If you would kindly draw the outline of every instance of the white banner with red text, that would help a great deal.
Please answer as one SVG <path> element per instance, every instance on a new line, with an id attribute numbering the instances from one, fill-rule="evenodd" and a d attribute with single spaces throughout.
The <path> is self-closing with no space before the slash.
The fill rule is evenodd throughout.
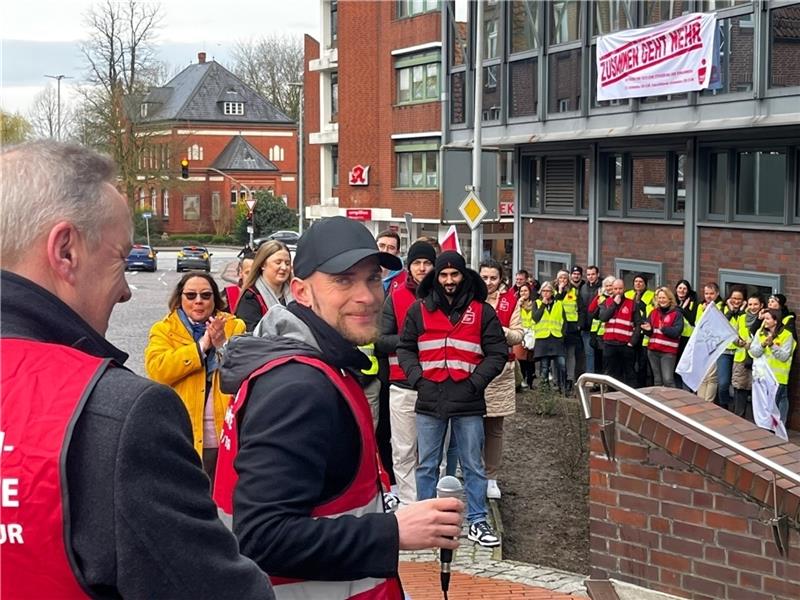
<path id="1" fill-rule="evenodd" d="M 597 38 L 597 100 L 602 101 L 682 93 L 708 88 L 712 80 L 712 67 L 714 60 L 716 17 L 713 13 L 691 13 L 651 27 L 616 32 Z"/>

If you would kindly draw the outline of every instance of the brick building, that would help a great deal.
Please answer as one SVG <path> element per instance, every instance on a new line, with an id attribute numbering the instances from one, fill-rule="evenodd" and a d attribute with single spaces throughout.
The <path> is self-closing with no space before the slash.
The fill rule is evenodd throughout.
<path id="1" fill-rule="evenodd" d="M 137 191 L 139 208 L 148 209 L 163 223 L 163 230 L 169 233 L 204 233 L 227 234 L 233 229 L 238 204 L 246 199 L 248 191 L 269 190 L 297 209 L 297 130 L 295 122 L 226 69 L 200 51 L 197 63 L 190 65 L 162 87 L 151 89 L 139 104 L 136 124 L 138 135 L 147 137 L 140 165 L 142 183 Z M 180 178 L 180 161 L 185 158 L 190 161 L 190 176 L 187 181 Z"/>

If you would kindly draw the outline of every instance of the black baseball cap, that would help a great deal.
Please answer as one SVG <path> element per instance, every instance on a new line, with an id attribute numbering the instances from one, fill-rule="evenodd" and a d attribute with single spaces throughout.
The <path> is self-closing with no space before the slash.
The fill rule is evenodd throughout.
<path id="1" fill-rule="evenodd" d="M 319 220 L 303 233 L 298 242 L 293 268 L 294 275 L 300 278 L 305 278 L 317 271 L 329 274 L 342 273 L 360 261 L 371 256 L 377 256 L 381 266 L 391 270 L 402 270 L 402 262 L 397 256 L 379 251 L 375 240 L 367 228 L 358 222 L 342 216 L 336 216 Z"/>

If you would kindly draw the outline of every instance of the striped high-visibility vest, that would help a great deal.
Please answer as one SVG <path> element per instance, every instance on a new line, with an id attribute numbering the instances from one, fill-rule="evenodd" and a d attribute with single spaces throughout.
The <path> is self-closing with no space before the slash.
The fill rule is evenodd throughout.
<path id="1" fill-rule="evenodd" d="M 645 316 L 648 317 L 655 307 L 655 291 L 646 288 L 639 300 L 645 305 Z M 635 299 L 636 294 L 636 290 L 627 290 L 624 295 L 627 298 L 632 300 Z M 648 347 L 650 338 L 647 334 L 642 336 L 642 347 Z"/>
<path id="2" fill-rule="evenodd" d="M 752 340 L 752 336 L 749 327 L 747 326 L 746 311 L 738 322 L 738 329 L 737 329 L 739 337 L 743 339 L 746 343 L 743 347 L 737 347 L 734 357 L 734 362 L 738 362 L 740 363 L 745 361 L 747 357 L 747 351 Z"/>
<path id="3" fill-rule="evenodd" d="M 787 361 L 782 361 L 775 358 L 771 346 L 764 348 L 764 355 L 770 368 L 779 384 L 787 385 L 792 362 L 792 357 L 797 345 L 796 341 L 792 340 L 792 350 Z M 787 338 L 791 338 L 791 332 L 784 328 L 773 341 L 780 346 L 785 343 Z M 762 345 L 767 336 L 764 333 L 762 328 L 758 333 L 758 340 Z"/>
<path id="4" fill-rule="evenodd" d="M 545 339 L 549 337 L 563 338 L 563 327 L 565 320 L 565 311 L 563 303 L 558 300 L 554 300 L 549 309 L 546 306 L 542 313 L 542 316 L 535 326 L 535 339 Z M 536 301 L 537 307 L 541 307 L 543 303 L 540 299 Z"/>
<path id="5" fill-rule="evenodd" d="M 723 311 L 724 317 L 725 315 L 728 321 L 734 329 L 738 332 L 740 328 L 740 320 L 744 320 L 745 318 L 744 312 L 730 313 L 726 305 Z M 739 348 L 734 341 L 729 344 L 726 348 L 727 351 L 731 351 L 735 353 Z"/>
<path id="6" fill-rule="evenodd" d="M 394 290 L 391 295 L 396 326 L 398 335 L 402 334 L 405 322 L 406 315 L 410 307 L 416 299 L 415 294 L 405 285 Z M 406 380 L 406 376 L 399 364 L 399 361 L 396 353 L 392 353 L 388 355 L 389 371 L 389 380 L 393 382 L 401 382 Z"/>
<path id="7" fill-rule="evenodd" d="M 449 379 L 460 381 L 466 380 L 482 361 L 484 356 L 481 344 L 482 316 L 483 304 L 473 299 L 458 322 L 454 326 L 442 310 L 429 311 L 422 303 L 421 308 L 423 332 L 418 339 L 418 355 L 423 377 L 431 381 L 439 383 Z"/>
<path id="8" fill-rule="evenodd" d="M 595 333 L 599 336 L 602 336 L 605 330 L 605 324 L 598 318 L 593 318 L 591 326 L 590 332 Z M 603 305 L 608 297 L 605 293 L 598 295 L 597 301 L 598 307 Z"/>
<path id="9" fill-rule="evenodd" d="M 613 314 L 613 317 L 607 321 L 603 340 L 626 344 L 630 342 L 634 332 L 634 314 L 636 309 L 634 301 L 629 298 L 624 298 Z M 612 296 L 606 300 L 606 305 L 615 302 Z"/>
<path id="10" fill-rule="evenodd" d="M 678 314 L 678 309 L 672 309 L 665 315 L 659 310 L 654 310 L 650 315 L 649 319 L 653 329 L 650 335 L 649 350 L 673 354 L 677 354 L 679 346 L 679 339 L 666 336 L 663 332 L 663 328 L 672 326 L 677 318 Z"/>

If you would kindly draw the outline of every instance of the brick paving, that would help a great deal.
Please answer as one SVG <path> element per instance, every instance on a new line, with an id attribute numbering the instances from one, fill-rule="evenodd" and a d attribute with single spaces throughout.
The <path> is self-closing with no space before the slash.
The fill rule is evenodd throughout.
<path id="1" fill-rule="evenodd" d="M 512 598 L 539 600 L 560 600 L 585 599 L 584 594 L 574 595 L 506 580 L 455 572 L 452 574 L 448 596 L 450 600 L 486 600 Z M 433 562 L 400 562 L 400 575 L 403 582 L 404 590 L 410 600 L 441 600 L 443 596 L 440 588 L 439 565 Z"/>

